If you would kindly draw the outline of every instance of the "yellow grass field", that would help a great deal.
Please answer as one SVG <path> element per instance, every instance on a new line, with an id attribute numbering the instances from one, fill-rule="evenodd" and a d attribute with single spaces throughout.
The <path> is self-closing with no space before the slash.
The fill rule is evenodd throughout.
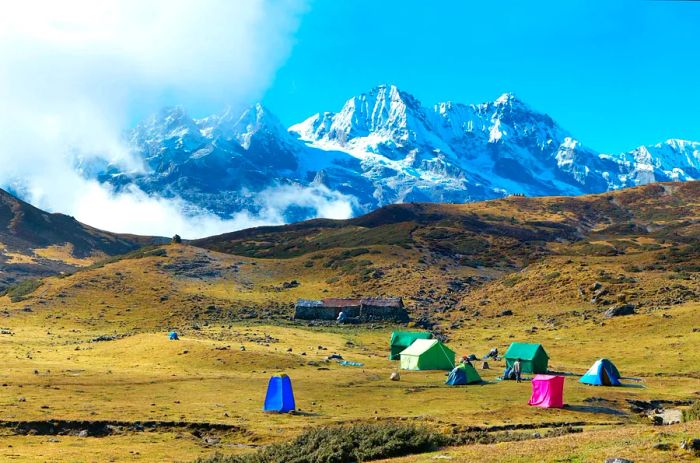
<path id="1" fill-rule="evenodd" d="M 579 198 L 512 198 L 465 205 L 395 205 L 346 223 L 322 222 L 248 231 L 195 243 L 152 246 L 82 268 L 71 275 L 51 277 L 19 285 L 0 300 L 0 461 L 36 462 L 169 461 L 188 462 L 217 453 L 243 454 L 289 440 L 312 428 L 330 425 L 394 422 L 421 424 L 443 434 L 462 435 L 468 428 L 503 437 L 506 430 L 529 440 L 449 447 L 391 461 L 600 462 L 615 456 L 642 462 L 690 461 L 692 454 L 678 447 L 683 438 L 700 437 L 698 421 L 654 427 L 648 418 L 632 411 L 628 400 L 665 401 L 666 408 L 679 410 L 700 397 L 700 258 L 697 184 L 678 186 L 667 184 Z M 401 372 L 401 381 L 388 380 L 399 364 L 387 360 L 391 331 L 429 326 L 459 355 L 483 355 L 496 346 L 502 354 L 513 341 L 542 343 L 550 357 L 549 369 L 566 375 L 564 409 L 541 409 L 527 406 L 531 384 L 498 380 L 505 364 L 492 361 L 488 370 L 475 363 L 485 383 L 461 387 L 444 386 L 446 371 Z M 352 296 L 403 296 L 413 321 L 405 327 L 382 323 L 340 326 L 292 320 L 296 299 Z M 292 378 L 298 411 L 287 415 L 264 414 L 262 405 L 269 376 L 284 373 Z M 591 387 L 577 380 L 601 356 L 613 361 L 624 377 L 624 388 Z M 606 309 L 632 303 L 636 314 L 607 319 Z M 36 256 L 67 258 L 67 247 L 38 250 Z M 334 352 L 362 367 L 343 366 L 327 357 Z M 171 328 L 181 333 L 180 341 L 167 340 Z M 73 426 L 64 433 L 50 427 Z"/>
<path id="2" fill-rule="evenodd" d="M 125 315 L 129 330 L 117 331 L 110 315 L 92 322 L 84 311 L 99 315 L 99 310 L 87 307 L 56 317 L 55 309 L 38 308 L 26 313 L 17 303 L 0 324 L 9 334 L 0 335 L 0 419 L 5 421 L 66 419 L 75 420 L 168 421 L 223 423 L 239 426 L 239 430 L 221 435 L 221 441 L 211 445 L 185 431 L 127 432 L 106 437 L 15 435 L 8 429 L 0 430 L 0 460 L 5 461 L 186 461 L 218 451 L 226 453 L 248 452 L 264 444 L 285 440 L 312 426 L 392 419 L 406 420 L 448 430 L 455 426 L 484 426 L 531 423 L 584 422 L 585 432 L 546 440 L 546 444 L 528 442 L 452 448 L 436 453 L 460 461 L 472 461 L 480 455 L 489 455 L 489 461 L 537 461 L 532 452 L 541 451 L 552 461 L 600 461 L 600 455 L 628 447 L 610 441 L 624 436 L 648 452 L 660 431 L 628 411 L 625 398 L 679 400 L 697 397 L 700 386 L 700 333 L 691 331 L 698 323 L 698 304 L 688 304 L 663 311 L 668 318 L 656 313 L 611 319 L 602 326 L 591 321 L 527 334 L 523 328 L 540 323 L 534 315 L 477 319 L 452 333 L 448 344 L 458 353 L 483 355 L 493 346 L 503 351 L 511 341 L 540 341 L 551 356 L 550 369 L 581 374 L 600 356 L 612 358 L 624 376 L 641 379 L 625 381 L 630 387 L 598 388 L 579 384 L 573 376 L 566 379 L 565 398 L 569 407 L 558 411 L 528 407 L 530 383 L 498 382 L 504 364 L 491 362 L 492 370 L 479 370 L 486 384 L 461 387 L 444 386 L 445 372 L 403 372 L 399 383 L 387 379 L 398 363 L 387 360 L 388 342 L 393 326 L 320 328 L 298 323 L 241 322 L 204 326 L 197 330 L 183 325 L 181 341 L 168 341 L 166 329 L 136 329 L 141 319 L 148 319 L 154 314 L 137 306 Z M 260 411 L 268 377 L 282 372 L 292 377 L 299 415 L 269 415 Z M 673 442 L 681 440 L 679 436 L 699 431 L 695 424 L 663 428 Z M 346 359 L 364 363 L 364 367 L 347 367 L 323 360 L 331 353 L 339 353 Z M 112 341 L 90 342 L 96 336 L 116 332 L 126 335 Z M 43 292 L 53 285 L 65 288 L 66 279 L 48 282 Z M 429 454 L 398 461 L 433 461 Z M 590 403 L 590 396 L 606 400 Z"/>

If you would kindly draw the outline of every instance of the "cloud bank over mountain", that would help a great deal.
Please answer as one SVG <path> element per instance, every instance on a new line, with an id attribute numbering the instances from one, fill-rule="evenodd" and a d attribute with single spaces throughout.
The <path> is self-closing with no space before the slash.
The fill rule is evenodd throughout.
<path id="1" fill-rule="evenodd" d="M 143 2 L 130 0 L 43 2 L 33 0 L 6 5 L 0 20 L 0 126 L 0 186 L 8 187 L 39 207 L 71 214 L 85 223 L 117 231 L 168 235 L 176 232 L 191 238 L 264 223 L 281 223 L 282 198 L 318 209 L 320 215 L 345 218 L 351 206 L 343 196 L 300 187 L 293 195 L 288 190 L 265 193 L 261 198 L 264 207 L 254 214 L 243 211 L 227 220 L 197 209 L 178 198 L 165 199 L 145 194 L 134 186 L 117 191 L 104 183 L 83 177 L 76 169 L 77 159 L 99 158 L 132 173 L 146 168 L 124 145 L 123 133 L 130 125 L 130 108 L 171 95 L 182 100 L 212 101 L 218 104 L 241 105 L 260 97 L 290 51 L 294 34 L 305 3 L 294 0 L 279 1 L 253 0 L 237 2 L 184 0 Z"/>

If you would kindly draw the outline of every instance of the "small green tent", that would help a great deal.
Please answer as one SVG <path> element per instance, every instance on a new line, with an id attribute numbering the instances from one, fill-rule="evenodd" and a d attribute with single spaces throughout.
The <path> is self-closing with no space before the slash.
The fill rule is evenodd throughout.
<path id="1" fill-rule="evenodd" d="M 452 370 L 455 365 L 455 352 L 450 349 L 436 339 L 417 339 L 406 349 L 401 352 L 400 357 L 400 363 L 401 369 L 412 370 Z"/>
<path id="2" fill-rule="evenodd" d="M 389 360 L 400 360 L 400 353 L 407 348 L 417 339 L 432 339 L 432 334 L 428 332 L 395 331 L 391 334 L 390 349 L 390 353 Z"/>
<path id="3" fill-rule="evenodd" d="M 541 344 L 531 344 L 514 342 L 509 347 L 504 356 L 507 368 L 511 368 L 516 359 L 520 359 L 521 363 L 521 373 L 540 374 L 546 373 L 548 368 L 548 356 Z"/>

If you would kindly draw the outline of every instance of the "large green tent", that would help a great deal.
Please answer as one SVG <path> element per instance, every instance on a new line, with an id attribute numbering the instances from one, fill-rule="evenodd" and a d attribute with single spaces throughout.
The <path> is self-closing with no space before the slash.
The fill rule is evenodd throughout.
<path id="1" fill-rule="evenodd" d="M 401 369 L 412 370 L 452 370 L 455 365 L 455 352 L 450 349 L 436 339 L 417 339 L 406 349 L 401 352 L 400 357 L 400 363 Z"/>
<path id="2" fill-rule="evenodd" d="M 541 344 L 531 344 L 514 342 L 509 347 L 504 356 L 507 368 L 511 368 L 516 359 L 520 359 L 521 363 L 521 373 L 539 374 L 546 373 L 548 368 L 548 356 Z"/>
<path id="3" fill-rule="evenodd" d="M 432 334 L 428 332 L 402 331 L 394 331 L 391 336 L 390 347 L 390 351 L 389 360 L 400 360 L 400 353 L 407 348 L 417 339 L 432 339 Z"/>

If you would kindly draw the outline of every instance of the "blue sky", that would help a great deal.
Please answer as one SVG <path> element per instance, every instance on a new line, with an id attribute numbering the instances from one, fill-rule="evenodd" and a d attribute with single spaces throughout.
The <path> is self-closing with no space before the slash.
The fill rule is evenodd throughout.
<path id="1" fill-rule="evenodd" d="M 347 1 L 315 0 L 303 14 L 290 53 L 262 100 L 288 126 L 318 111 L 339 109 L 347 98 L 381 83 L 395 83 L 427 104 L 447 100 L 475 103 L 492 100 L 509 90 L 534 107 L 549 114 L 585 144 L 601 151 L 616 152 L 673 138 L 700 139 L 700 2 L 684 1 L 477 1 L 465 0 L 435 3 L 417 0 L 387 1 L 357 0 Z"/>

